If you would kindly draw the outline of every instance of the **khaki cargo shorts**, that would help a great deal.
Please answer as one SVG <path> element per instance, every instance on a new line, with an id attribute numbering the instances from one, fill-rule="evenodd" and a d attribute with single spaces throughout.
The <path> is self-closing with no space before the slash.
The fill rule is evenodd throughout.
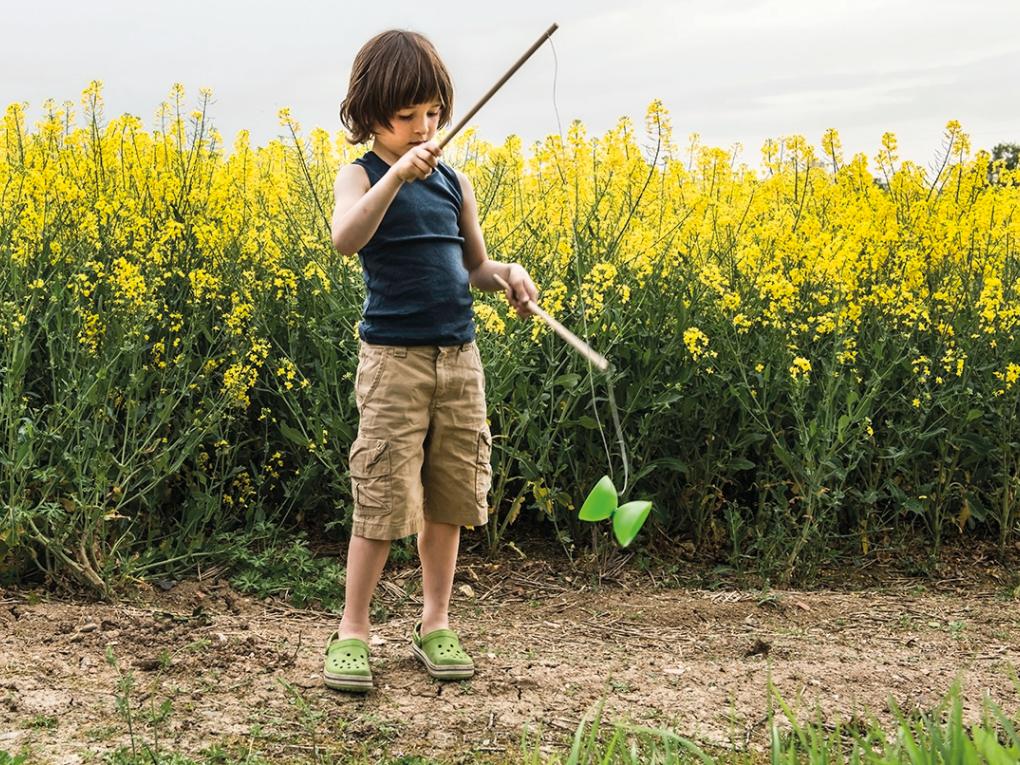
<path id="1" fill-rule="evenodd" d="M 392 346 L 371 344 L 359 339 L 359 361 L 355 378 L 355 397 L 360 416 L 358 434 L 349 452 L 354 505 L 352 534 L 373 539 L 397 539 L 420 532 L 425 520 L 464 526 L 484 526 L 488 517 L 488 493 L 491 483 L 491 433 L 486 420 L 485 379 L 478 347 L 474 341 L 457 346 Z"/>

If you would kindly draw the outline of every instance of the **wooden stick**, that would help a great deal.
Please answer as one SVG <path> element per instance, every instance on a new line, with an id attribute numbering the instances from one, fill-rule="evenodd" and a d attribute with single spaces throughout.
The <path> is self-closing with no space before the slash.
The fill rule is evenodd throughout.
<path id="1" fill-rule="evenodd" d="M 606 372 L 610 366 L 607 359 L 595 351 L 586 343 L 575 335 L 531 300 L 526 298 L 525 308 L 542 318 L 559 336 L 579 352 L 602 372 Z M 504 288 L 513 291 L 505 281 L 497 274 L 493 274 L 494 279 Z"/>
<path id="2" fill-rule="evenodd" d="M 542 44 L 548 38 L 557 30 L 559 24 L 553 23 L 501 78 L 451 130 L 438 145 L 441 149 L 462 129 L 467 122 Z"/>

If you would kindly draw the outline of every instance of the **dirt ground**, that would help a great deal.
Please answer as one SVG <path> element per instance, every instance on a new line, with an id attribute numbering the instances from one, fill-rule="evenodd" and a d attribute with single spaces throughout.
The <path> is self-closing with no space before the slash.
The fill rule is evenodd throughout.
<path id="1" fill-rule="evenodd" d="M 420 571 L 413 563 L 387 569 L 376 599 L 385 616 L 374 628 L 372 647 L 376 689 L 362 698 L 327 689 L 320 680 L 325 639 L 340 620 L 336 613 L 296 609 L 275 599 L 257 600 L 241 595 L 216 573 L 114 604 L 61 600 L 36 591 L 0 591 L 0 753 L 30 749 L 33 763 L 101 762 L 105 753 L 134 744 L 195 756 L 217 745 L 239 761 L 257 753 L 270 762 L 378 762 L 413 754 L 448 762 L 509 762 L 520 754 L 522 732 L 545 753 L 564 752 L 582 718 L 605 698 L 603 722 L 626 721 L 670 729 L 713 751 L 760 749 L 767 741 L 768 677 L 805 720 L 819 715 L 827 722 L 874 717 L 891 724 L 890 698 L 903 710 L 933 710 L 957 677 L 965 694 L 965 719 L 976 720 L 985 693 L 1012 715 L 1020 708 L 1020 691 L 1010 678 L 1020 664 L 1020 594 L 1014 568 L 966 552 L 940 579 L 915 579 L 887 570 L 829 572 L 841 588 L 800 591 L 698 587 L 704 577 L 643 572 L 630 555 L 611 560 L 598 577 L 551 557 L 506 557 L 493 561 L 474 553 L 461 554 L 450 621 L 477 662 L 473 680 L 443 685 L 432 680 L 410 654 L 409 635 L 420 608 Z M 117 710 L 118 676 L 133 678 L 127 707 Z M 104 658 L 108 649 L 117 658 L 119 672 Z"/>

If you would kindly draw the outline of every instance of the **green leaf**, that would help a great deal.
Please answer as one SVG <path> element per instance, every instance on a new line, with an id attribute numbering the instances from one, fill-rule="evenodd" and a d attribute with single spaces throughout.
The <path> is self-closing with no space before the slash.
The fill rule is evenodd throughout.
<path id="1" fill-rule="evenodd" d="M 761 443 L 763 441 L 767 438 L 767 434 L 760 431 L 752 431 L 746 433 L 735 442 L 735 449 L 739 449 L 749 445 Z"/>
<path id="2" fill-rule="evenodd" d="M 652 409 L 659 409 L 668 408 L 677 402 L 686 397 L 685 393 L 671 391 L 658 397 L 651 402 Z"/>
<path id="3" fill-rule="evenodd" d="M 302 433 L 284 422 L 280 422 L 280 427 L 281 433 L 289 440 L 295 444 L 301 446 L 307 445 L 308 439 Z"/>
<path id="4" fill-rule="evenodd" d="M 591 417 L 587 415 L 583 415 L 578 418 L 578 423 L 584 427 L 593 430 L 598 429 L 598 423 Z"/>
<path id="5" fill-rule="evenodd" d="M 642 467 L 633 474 L 631 480 L 636 483 L 640 479 L 654 471 L 658 466 L 656 462 L 652 462 Z"/>
<path id="6" fill-rule="evenodd" d="M 601 478 L 586 498 L 579 512 L 579 519 L 587 521 L 599 521 L 610 517 L 617 508 L 617 492 L 611 478 L 607 475 Z"/>
<path id="7" fill-rule="evenodd" d="M 686 475 L 689 471 L 689 467 L 687 463 L 677 458 L 669 457 L 665 457 L 655 461 L 655 464 L 660 465 L 676 472 L 681 473 Z"/>
<path id="8" fill-rule="evenodd" d="M 613 514 L 613 528 L 617 541 L 624 547 L 628 546 L 635 537 L 645 522 L 652 506 L 650 501 L 631 501 L 617 508 Z"/>
<path id="9" fill-rule="evenodd" d="M 793 455 L 783 446 L 778 442 L 773 442 L 773 451 L 775 455 L 791 474 L 797 474 L 797 467 Z"/>
<path id="10" fill-rule="evenodd" d="M 908 498 L 903 503 L 905 509 L 915 515 L 922 516 L 926 514 L 926 508 L 918 499 Z"/>
<path id="11" fill-rule="evenodd" d="M 581 381 L 581 375 L 574 373 L 566 373 L 554 379 L 554 385 L 570 388 L 574 387 Z"/>
<path id="12" fill-rule="evenodd" d="M 980 726 L 975 726 L 971 734 L 978 751 L 989 765 L 1009 765 L 1016 762 L 1003 746 L 998 742 L 994 733 L 987 730 Z"/>

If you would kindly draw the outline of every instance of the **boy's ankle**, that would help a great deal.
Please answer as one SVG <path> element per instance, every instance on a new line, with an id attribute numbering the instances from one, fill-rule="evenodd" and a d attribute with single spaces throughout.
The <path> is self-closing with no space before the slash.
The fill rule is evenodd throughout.
<path id="1" fill-rule="evenodd" d="M 449 623 L 448 619 L 434 619 L 427 622 L 423 619 L 420 619 L 421 623 L 421 635 L 424 636 L 437 629 L 449 629 Z"/>
<path id="2" fill-rule="evenodd" d="M 366 627 L 362 628 L 354 627 L 349 627 L 341 623 L 337 630 L 339 639 L 344 640 L 342 639 L 356 638 L 365 641 L 367 644 L 369 637 L 369 629 Z"/>

